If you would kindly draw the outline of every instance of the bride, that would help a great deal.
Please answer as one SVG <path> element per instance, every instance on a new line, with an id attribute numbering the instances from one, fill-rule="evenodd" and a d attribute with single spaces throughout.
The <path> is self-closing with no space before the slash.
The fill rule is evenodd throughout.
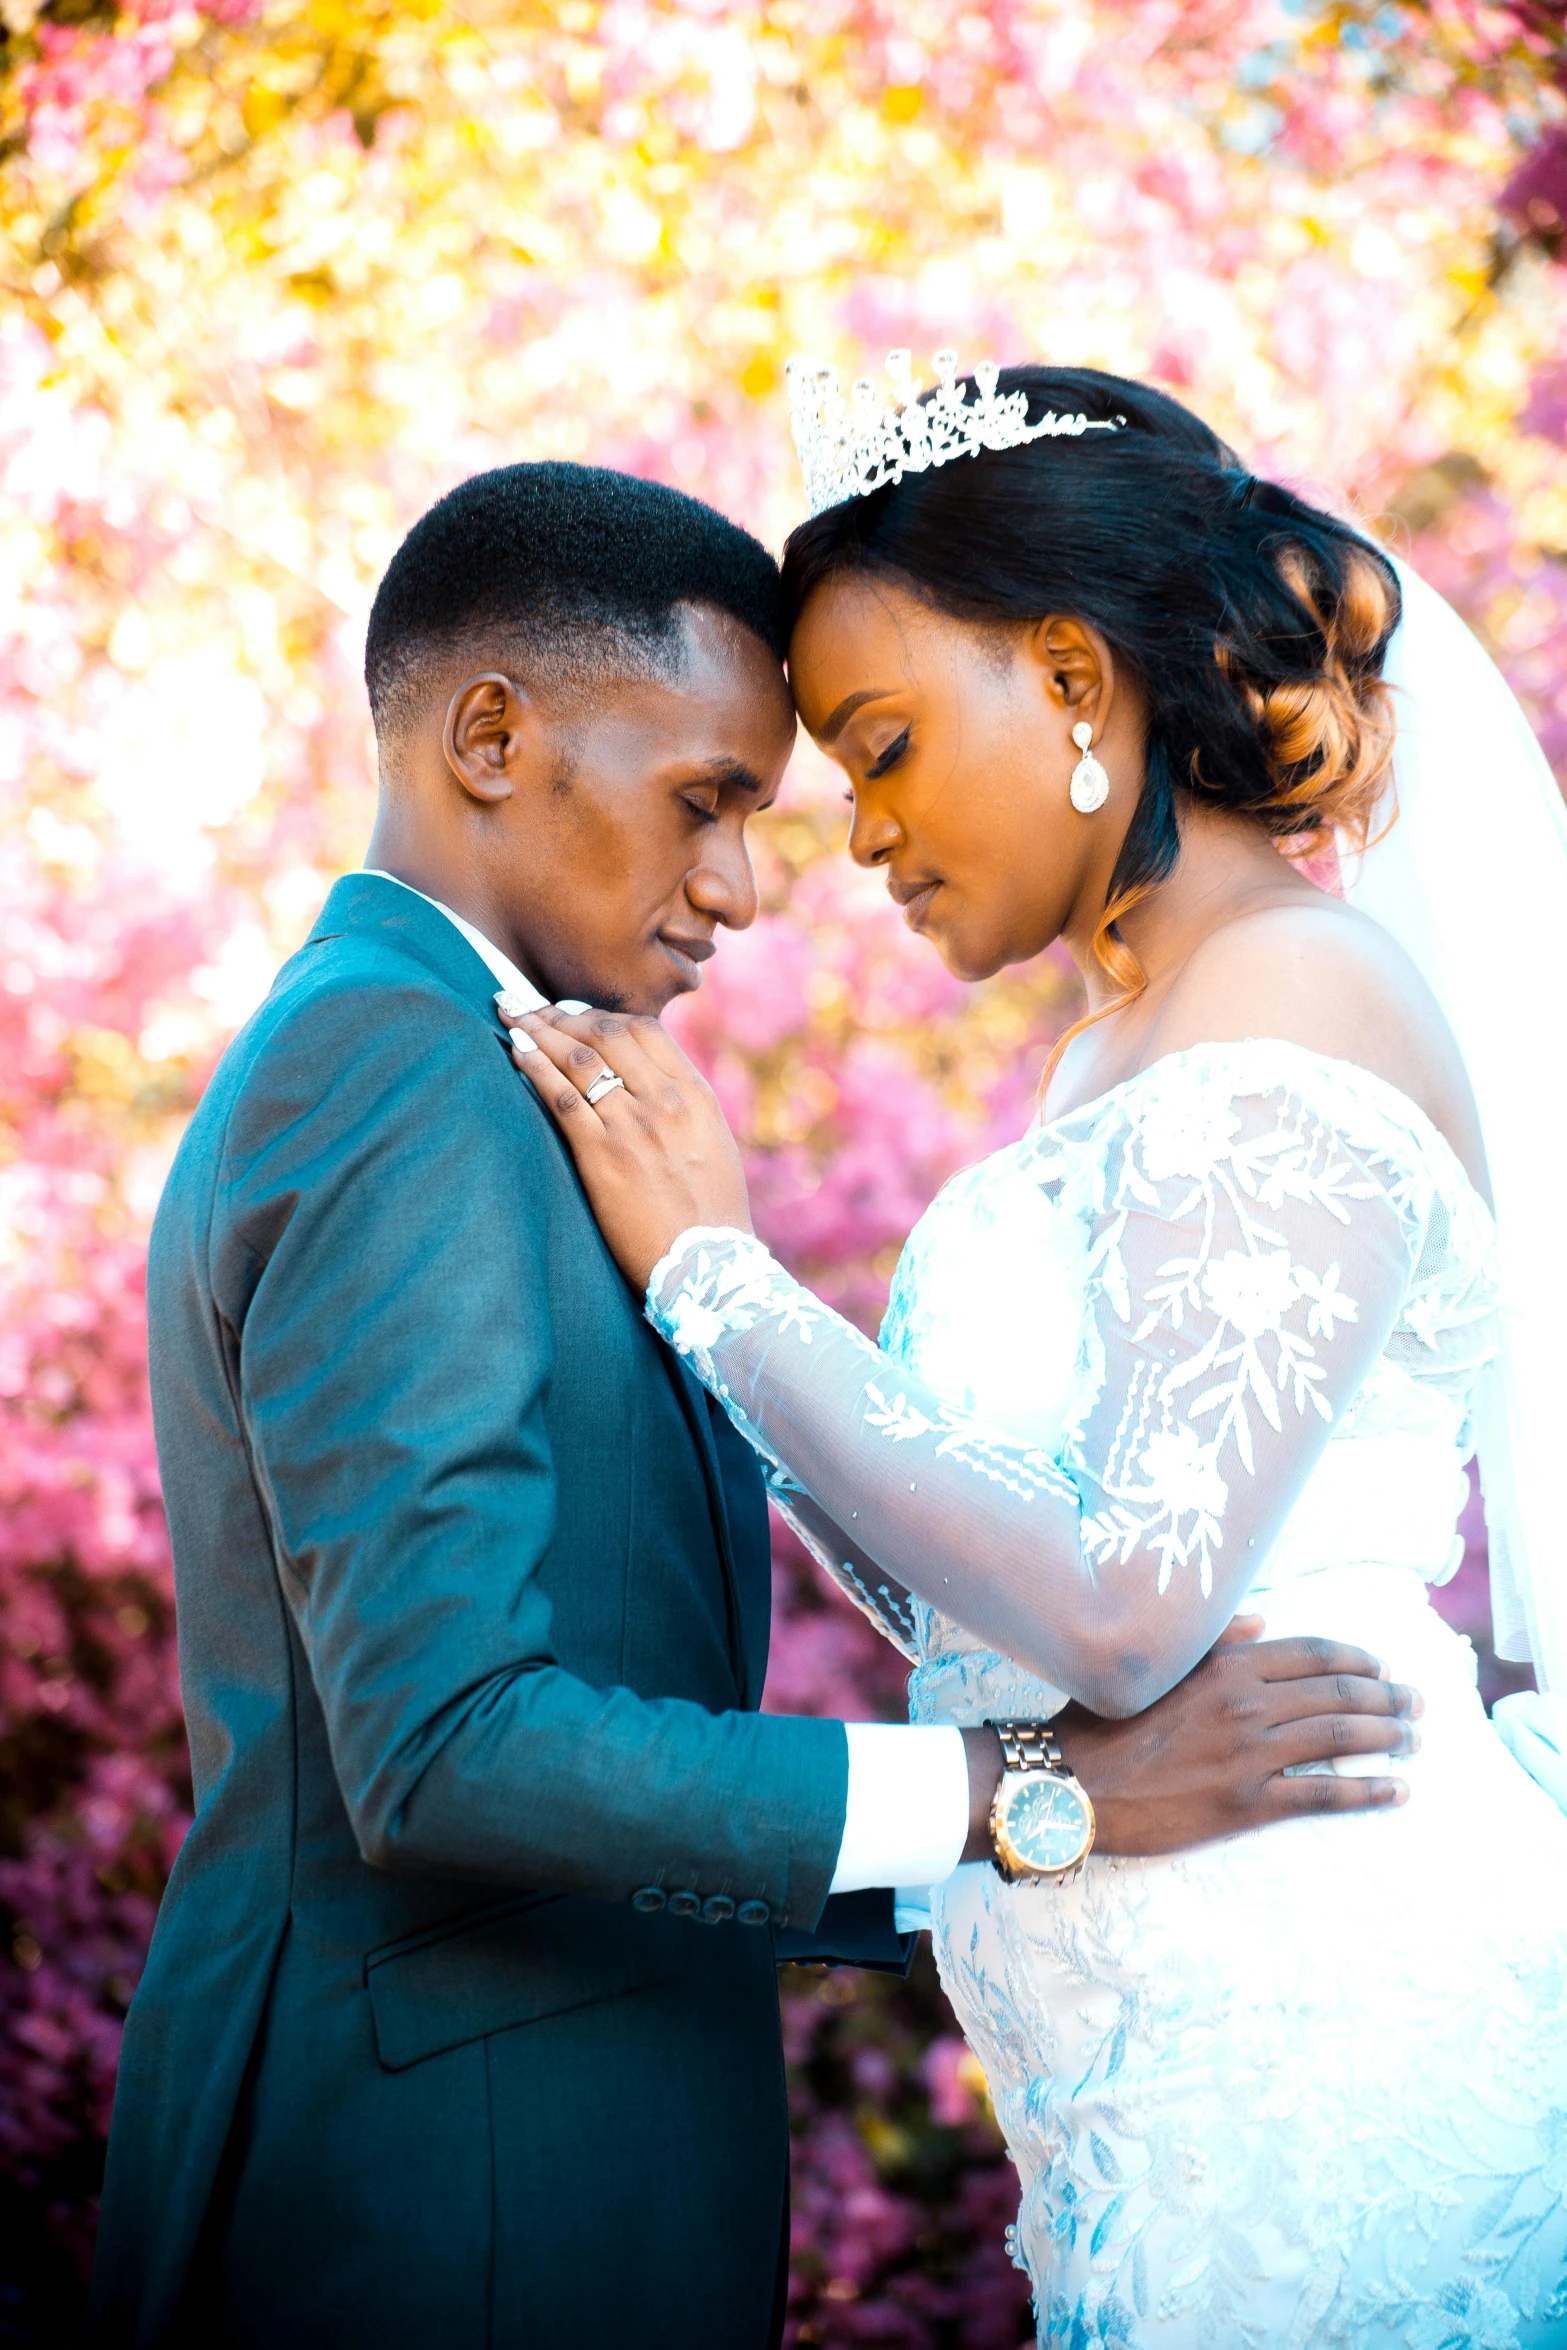
<path id="1" fill-rule="evenodd" d="M 788 543 L 792 682 L 803 722 L 850 782 L 851 846 L 956 974 L 978 980 L 1063 939 L 1082 972 L 1091 1009 L 1054 1060 L 1040 1119 L 1019 1141 L 949 1182 L 905 1248 L 878 1350 L 791 1278 L 751 1234 L 739 1159 L 709 1092 L 657 1026 L 597 1016 L 535 1020 L 518 1066 L 569 1075 L 546 1088 L 611 1244 L 658 1327 L 729 1409 L 820 1557 L 909 1655 L 914 1718 L 968 1723 L 1050 1715 L 1071 1696 L 1106 1714 L 1142 1710 L 1195 1664 L 1238 1608 L 1364 1644 L 1425 1693 L 1423 1739 L 1403 1809 L 1299 1823 L 1166 1860 L 1094 1858 L 1071 1880 L 1009 1883 L 989 1864 L 963 1868 L 931 1897 L 942 1980 L 986 2074 L 1021 2181 L 1015 2252 L 1033 2281 L 1042 2344 L 1531 2350 L 1567 2340 L 1567 1820 L 1509 1754 L 1478 1703 L 1473 1654 L 1427 1603 L 1453 1564 L 1465 1458 L 1482 1455 L 1500 1620 L 1567 1687 L 1558 1428 L 1541 1423 L 1563 1336 L 1542 1305 L 1562 1279 L 1542 1210 L 1562 1167 L 1540 1149 L 1561 1010 L 1523 988 L 1533 898 L 1557 955 L 1567 899 L 1561 806 L 1505 686 L 1445 605 L 1344 523 L 1246 472 L 1202 424 L 1162 394 L 1086 370 L 1023 369 L 962 382 L 943 358 L 935 396 L 843 407 L 825 373 L 794 387 L 814 513 Z"/>

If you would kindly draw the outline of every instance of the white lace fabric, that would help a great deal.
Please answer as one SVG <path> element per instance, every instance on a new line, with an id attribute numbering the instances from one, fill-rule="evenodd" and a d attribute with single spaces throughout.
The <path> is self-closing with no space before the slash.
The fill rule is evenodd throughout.
<path id="1" fill-rule="evenodd" d="M 1050 1684 L 1104 1712 L 1140 1711 L 1193 1667 L 1252 1586 L 1332 1439 L 1374 1425 L 1381 1392 L 1426 1390 L 1454 1439 L 1470 1387 L 1495 1342 L 1488 1217 L 1460 1168 L 1412 1104 L 1366 1073 L 1283 1044 L 1259 1043 L 1177 1054 L 950 1184 L 909 1244 L 879 1348 L 801 1287 L 751 1235 L 707 1229 L 683 1234 L 650 1280 L 648 1313 L 771 1465 L 773 1485 L 816 1554 L 911 1655 L 918 1631 L 909 1593 Z M 940 1329 L 971 1272 L 976 1235 L 994 1300 L 994 1344 L 955 1390 L 946 1365 L 923 1377 L 926 1333 Z"/>
<path id="2" fill-rule="evenodd" d="M 1567 1820 L 1506 1753 L 1478 1702 L 1473 1651 L 1429 1606 L 1426 1586 L 1451 1570 L 1472 1416 L 1497 1346 L 1496 1236 L 1486 1208 L 1421 1112 L 1375 1077 L 1285 1044 L 1257 1042 L 1178 1055 L 953 1179 L 917 1226 L 900 1262 L 878 1350 L 809 1295 L 747 1235 L 684 1234 L 650 1285 L 650 1313 L 748 1433 L 815 1552 L 910 1657 L 913 1718 L 961 1723 L 1050 1714 L 1066 1692 L 1137 1697 L 1176 1678 L 1238 1602 L 1257 1603 L 1273 1636 L 1310 1632 L 1365 1646 L 1427 1701 L 1405 1807 L 1354 1817 L 1309 1817 L 1162 1861 L 1093 1857 L 1071 1887 L 1007 1886 L 988 1865 L 961 1868 L 932 1894 L 933 1941 L 945 1988 L 984 2070 L 1020 2181 L 1014 2255 L 1033 2280 L 1041 2344 L 1061 2350 L 1567 2350 Z"/>

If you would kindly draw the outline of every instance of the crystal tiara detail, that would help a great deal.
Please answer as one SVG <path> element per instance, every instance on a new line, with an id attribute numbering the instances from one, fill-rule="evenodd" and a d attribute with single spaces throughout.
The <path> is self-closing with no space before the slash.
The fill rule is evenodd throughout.
<path id="1" fill-rule="evenodd" d="M 922 401 L 909 350 L 894 350 L 885 361 L 894 391 L 890 402 L 880 401 L 875 383 L 867 376 L 854 382 L 849 406 L 841 395 L 837 370 L 797 357 L 787 367 L 792 427 L 812 514 L 901 479 L 986 450 L 1006 450 L 1045 437 L 1076 437 L 1093 430 L 1115 431 L 1125 427 L 1125 416 L 1098 419 L 1048 412 L 1029 424 L 1027 391 L 998 394 L 999 367 L 991 362 L 973 368 L 976 396 L 971 400 L 959 382 L 958 355 L 947 349 L 934 354 L 937 389 Z"/>

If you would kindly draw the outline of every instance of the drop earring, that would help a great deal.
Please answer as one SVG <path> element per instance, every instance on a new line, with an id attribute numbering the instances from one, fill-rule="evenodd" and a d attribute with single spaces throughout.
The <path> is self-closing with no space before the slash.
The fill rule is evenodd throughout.
<path id="1" fill-rule="evenodd" d="M 1072 728 L 1072 739 L 1082 755 L 1070 781 L 1070 796 L 1073 807 L 1080 813 L 1092 814 L 1103 806 L 1109 795 L 1109 780 L 1106 770 L 1092 752 L 1092 727 L 1087 721 L 1080 721 Z"/>

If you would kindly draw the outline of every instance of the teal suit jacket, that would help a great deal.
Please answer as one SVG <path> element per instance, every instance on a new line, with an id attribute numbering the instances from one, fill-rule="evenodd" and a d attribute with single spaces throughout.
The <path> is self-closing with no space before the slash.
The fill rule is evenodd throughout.
<path id="1" fill-rule="evenodd" d="M 152 1235 L 149 1297 L 154 1413 L 171 1532 L 196 1804 L 129 2019 L 110 2147 L 93 2305 L 101 2339 L 121 2344 L 568 2349 L 616 2338 L 737 2350 L 769 2339 L 786 2210 L 787 2129 L 774 1974 L 774 1932 L 817 1926 L 844 1824 L 847 1759 L 841 1724 L 759 1715 L 770 1607 L 764 1503 L 750 1455 L 648 1326 L 603 1244 L 557 1133 L 510 1060 L 487 969 L 439 912 L 387 881 L 354 875 L 336 885 L 316 929 L 225 1057 L 180 1149 Z M 849 1955 L 897 1958 L 876 1917 Z"/>

